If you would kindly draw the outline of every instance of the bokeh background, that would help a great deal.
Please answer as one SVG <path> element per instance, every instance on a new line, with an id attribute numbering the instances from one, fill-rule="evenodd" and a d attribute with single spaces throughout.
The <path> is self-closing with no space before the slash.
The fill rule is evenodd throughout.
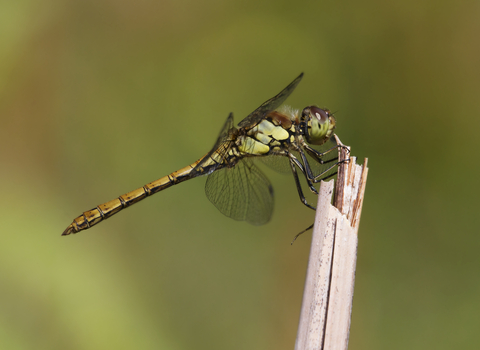
<path id="1" fill-rule="evenodd" d="M 478 159 L 480 120 L 480 1 L 411 1 L 202 1 L 22 0 L 0 2 L 0 238 L 0 349 L 293 349 L 297 327 L 311 233 L 289 246 L 294 235 L 312 222 L 314 213 L 301 206 L 291 178 L 265 169 L 276 190 L 276 209 L 271 223 L 258 228 L 226 218 L 204 196 L 204 178 L 195 179 L 154 196 L 90 230 L 74 236 L 59 237 L 71 220 L 86 210 L 195 161 L 210 149 L 228 113 L 234 111 L 237 123 L 262 102 L 276 94 L 303 70 L 306 76 L 287 102 L 298 109 L 314 103 L 337 112 L 337 133 L 361 161 L 368 156 L 370 170 L 361 224 L 350 349 L 443 349 L 480 347 L 480 264 Z"/>

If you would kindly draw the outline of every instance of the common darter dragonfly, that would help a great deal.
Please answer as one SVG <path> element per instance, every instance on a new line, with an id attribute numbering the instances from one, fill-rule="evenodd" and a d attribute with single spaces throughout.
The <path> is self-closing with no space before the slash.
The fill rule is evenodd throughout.
<path id="1" fill-rule="evenodd" d="M 211 151 L 195 162 L 181 169 L 83 213 L 75 219 L 61 235 L 70 235 L 92 227 L 128 207 L 150 196 L 174 185 L 196 177 L 208 175 L 205 187 L 206 197 L 225 215 L 238 221 L 245 221 L 254 225 L 262 225 L 270 220 L 273 210 L 273 189 L 268 179 L 253 162 L 256 157 L 275 168 L 283 161 L 292 172 L 301 202 L 311 209 L 316 209 L 306 201 L 300 182 L 299 173 L 305 178 L 308 187 L 313 193 L 318 194 L 314 185 L 326 177 L 332 176 L 331 171 L 338 164 L 337 157 L 328 160 L 324 159 L 326 154 L 343 145 L 336 145 L 322 153 L 310 145 L 322 145 L 332 137 L 335 126 L 335 119 L 329 110 L 313 106 L 305 107 L 301 113 L 288 107 L 278 109 L 297 86 L 303 77 L 303 72 L 282 91 L 261 105 L 245 118 L 235 127 L 233 121 L 233 112 L 229 116 L 223 126 L 216 142 Z M 323 165 L 322 171 L 316 171 L 318 165 Z"/>

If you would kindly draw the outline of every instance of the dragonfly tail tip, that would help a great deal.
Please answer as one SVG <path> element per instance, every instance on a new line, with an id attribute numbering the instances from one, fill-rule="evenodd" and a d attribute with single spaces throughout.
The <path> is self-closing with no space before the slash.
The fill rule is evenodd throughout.
<path id="1" fill-rule="evenodd" d="M 62 236 L 66 236 L 76 232 L 74 227 L 72 223 L 71 225 L 68 226 L 62 234 Z"/>

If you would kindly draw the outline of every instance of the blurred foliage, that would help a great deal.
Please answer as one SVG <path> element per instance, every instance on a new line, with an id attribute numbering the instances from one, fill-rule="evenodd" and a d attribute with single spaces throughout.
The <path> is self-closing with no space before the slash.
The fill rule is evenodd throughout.
<path id="1" fill-rule="evenodd" d="M 195 179 L 153 197 L 101 225 L 72 237 L 59 237 L 72 218 L 83 211 L 189 164 L 208 152 L 229 112 L 234 111 L 237 122 L 304 70 L 305 78 L 287 102 L 298 109 L 313 103 L 337 112 L 337 133 L 360 160 L 368 156 L 370 171 L 361 226 L 350 349 L 442 349 L 479 347 L 480 305 L 478 212 L 478 166 L 471 152 L 478 148 L 480 75 L 480 3 L 476 1 L 365 1 L 361 2 L 299 1 L 90 1 L 0 1 L 0 178 L 1 182 L 0 307 L 0 349 L 293 349 L 298 320 L 310 237 L 302 236 L 292 248 L 289 244 L 294 235 L 312 222 L 313 213 L 300 204 L 291 178 L 265 169 L 276 189 L 276 209 L 271 224 L 257 228 L 223 217 L 203 195 L 204 179 Z"/>

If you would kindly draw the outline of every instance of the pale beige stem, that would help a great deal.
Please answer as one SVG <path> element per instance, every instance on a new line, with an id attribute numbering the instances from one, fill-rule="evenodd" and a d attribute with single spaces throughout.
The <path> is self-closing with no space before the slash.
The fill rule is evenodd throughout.
<path id="1" fill-rule="evenodd" d="M 321 182 L 306 279 L 298 332 L 295 346 L 296 350 L 333 349 L 338 350 L 347 349 L 348 343 L 353 296 L 359 225 L 368 168 L 366 158 L 363 166 L 355 165 L 356 157 L 350 157 L 345 150 L 341 149 L 340 159 L 350 158 L 349 162 L 340 164 L 334 200 L 335 206 L 330 205 L 334 186 L 333 181 Z"/>

